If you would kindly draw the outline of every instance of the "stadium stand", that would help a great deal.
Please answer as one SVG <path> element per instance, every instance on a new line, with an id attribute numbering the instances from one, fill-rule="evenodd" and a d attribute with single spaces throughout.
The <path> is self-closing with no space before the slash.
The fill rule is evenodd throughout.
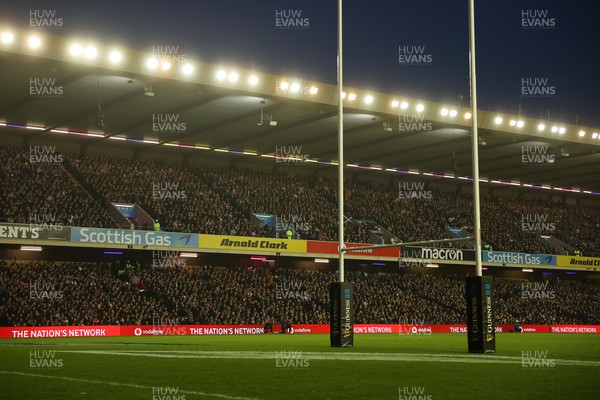
<path id="1" fill-rule="evenodd" d="M 265 225 L 252 222 L 251 213 L 265 213 L 296 218 L 306 229 L 299 231 L 295 238 L 337 241 L 337 185 L 335 181 L 320 177 L 304 177 L 272 172 L 262 172 L 233 169 L 202 169 L 195 167 L 178 167 L 158 161 L 124 160 L 106 157 L 65 154 L 64 167 L 60 162 L 44 165 L 29 163 L 26 149 L 1 147 L 0 154 L 3 164 L 0 174 L 4 187 L 12 188 L 1 193 L 0 217 L 3 221 L 29 223 L 32 213 L 50 213 L 56 215 L 57 221 L 66 225 L 108 227 L 115 225 L 105 210 L 108 202 L 136 202 L 155 218 L 160 219 L 162 230 L 246 236 L 275 236 L 275 232 Z M 553 235 L 588 256 L 600 256 L 600 210 L 592 207 L 581 207 L 548 201 L 498 198 L 486 196 L 481 201 L 482 237 L 494 250 L 554 254 L 559 251 L 538 238 L 541 234 Z M 472 201 L 470 197 L 454 193 L 431 191 L 431 197 L 426 200 L 399 198 L 397 185 L 384 185 L 354 180 L 346 183 L 346 214 L 354 220 L 367 219 L 404 242 L 447 238 L 450 225 L 472 231 Z M 364 224 L 346 223 L 346 242 L 369 243 L 384 239 Z M 543 215 L 552 226 L 531 230 L 523 229 L 523 216 Z M 162 198 L 166 192 L 178 192 L 179 196 Z"/>
<path id="2" fill-rule="evenodd" d="M 0 192 L 0 216 L 4 222 L 35 223 L 41 219 L 50 219 L 46 223 L 60 224 L 64 226 L 80 226 L 111 227 L 112 223 L 110 217 L 104 208 L 89 195 L 68 173 L 60 162 L 44 163 L 30 163 L 28 150 L 11 147 L 0 147 L 0 180 L 3 188 Z"/>
<path id="3" fill-rule="evenodd" d="M 117 324 L 153 324 L 157 321 L 185 324 L 261 324 L 268 321 L 279 321 L 284 318 L 293 323 L 329 323 L 328 284 L 336 279 L 336 273 L 328 270 L 312 271 L 297 269 L 238 267 L 186 266 L 179 268 L 154 268 L 140 265 L 128 268 L 113 264 L 36 262 L 20 263 L 1 261 L 0 266 L 0 318 L 9 326 L 96 325 Z M 414 268 L 398 273 L 381 273 L 347 272 L 346 278 L 356 284 L 356 323 L 377 323 L 392 324 L 404 322 L 431 324 L 446 324 L 465 323 L 464 279 L 458 276 L 424 275 Z M 528 298 L 522 295 L 524 285 L 531 281 L 519 279 L 496 278 L 496 315 L 498 324 L 515 322 L 541 324 L 598 324 L 600 320 L 600 287 L 595 283 L 576 281 L 549 280 L 544 290 L 554 295 L 546 299 Z M 60 295 L 45 294 L 49 290 Z M 289 297 L 290 291 L 297 293 Z"/>

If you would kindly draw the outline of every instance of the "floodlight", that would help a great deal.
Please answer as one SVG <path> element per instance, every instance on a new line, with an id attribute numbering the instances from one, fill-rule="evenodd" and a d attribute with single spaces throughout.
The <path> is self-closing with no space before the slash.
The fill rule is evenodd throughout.
<path id="1" fill-rule="evenodd" d="M 155 69 L 158 65 L 158 60 L 156 57 L 152 57 L 148 59 L 146 64 L 148 68 L 153 69 Z"/>
<path id="2" fill-rule="evenodd" d="M 187 75 L 191 75 L 193 73 L 194 69 L 193 65 L 188 63 L 187 63 L 183 65 L 182 70 L 183 74 Z"/>
<path id="3" fill-rule="evenodd" d="M 69 50 L 70 54 L 74 56 L 78 56 L 82 53 L 82 49 L 80 45 L 78 44 L 74 44 L 70 46 Z"/>
<path id="4" fill-rule="evenodd" d="M 114 50 L 110 52 L 109 56 L 109 60 L 113 63 L 117 63 L 121 61 L 122 57 L 122 53 L 116 50 Z"/>
<path id="5" fill-rule="evenodd" d="M 40 47 L 41 45 L 41 41 L 39 37 L 35 36 L 30 36 L 27 42 L 29 47 L 33 49 L 36 49 Z"/>
<path id="6" fill-rule="evenodd" d="M 14 35 L 10 32 L 3 32 L 1 36 L 1 41 L 6 44 L 9 44 L 13 42 L 14 40 Z"/>

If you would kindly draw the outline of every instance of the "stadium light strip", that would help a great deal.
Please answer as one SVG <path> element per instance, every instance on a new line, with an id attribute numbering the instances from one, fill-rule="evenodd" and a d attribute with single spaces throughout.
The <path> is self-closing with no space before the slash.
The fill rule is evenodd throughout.
<path id="1" fill-rule="evenodd" d="M 20 249 L 22 251 L 36 251 L 40 252 L 42 251 L 42 247 L 40 246 L 21 246 Z"/>
<path id="2" fill-rule="evenodd" d="M 84 132 L 72 131 L 61 129 L 49 129 L 50 132 L 64 134 L 105 138 L 116 140 L 155 145 L 160 144 L 166 146 L 203 150 L 257 157 L 274 158 L 277 156 L 270 154 L 258 154 L 257 152 L 244 150 L 240 151 L 228 149 L 216 148 L 211 149 L 210 147 L 169 142 L 160 143 L 155 140 L 131 138 L 116 136 L 107 136 L 93 132 Z M 472 177 L 460 176 L 456 176 L 445 173 L 423 172 L 412 170 L 402 170 L 391 168 L 386 168 L 372 165 L 364 166 L 348 163 L 346 167 L 380 171 L 386 171 L 396 173 L 428 176 L 436 178 L 456 179 L 472 181 Z M 516 182 L 516 181 L 489 180 L 485 178 L 480 178 L 480 182 L 502 185 L 519 186 L 536 189 L 549 190 L 596 195 L 600 195 L 598 191 L 585 190 L 574 188 L 567 188 Z M 4 127 L 38 131 L 46 131 L 48 128 L 30 125 L 17 125 L 2 121 L 0 125 Z M 305 159 L 306 162 L 337 166 L 338 162 L 310 159 Z M 294 157 L 291 160 L 302 161 L 304 160 Z"/>

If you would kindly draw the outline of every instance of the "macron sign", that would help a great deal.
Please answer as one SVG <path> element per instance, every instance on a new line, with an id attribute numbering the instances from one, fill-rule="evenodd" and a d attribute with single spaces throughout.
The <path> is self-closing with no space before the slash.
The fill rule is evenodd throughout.
<path id="1" fill-rule="evenodd" d="M 111 229 L 89 228 L 71 228 L 71 242 L 114 245 L 162 246 L 198 248 L 198 234 L 186 234 L 170 232 Z"/>

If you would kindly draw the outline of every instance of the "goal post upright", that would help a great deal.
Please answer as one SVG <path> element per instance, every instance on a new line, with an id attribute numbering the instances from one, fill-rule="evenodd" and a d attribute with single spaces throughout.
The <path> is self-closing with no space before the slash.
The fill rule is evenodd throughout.
<path id="1" fill-rule="evenodd" d="M 473 190 L 474 232 L 475 238 L 476 276 L 467 276 L 465 284 L 465 294 L 467 309 L 467 336 L 469 353 L 491 353 L 496 351 L 494 311 L 494 281 L 493 276 L 482 276 L 482 252 L 480 206 L 479 172 L 478 157 L 478 131 L 476 71 L 475 19 L 474 0 L 468 0 L 469 42 L 470 99 L 471 115 L 472 163 Z"/>
<path id="2" fill-rule="evenodd" d="M 343 249 L 344 239 L 344 159 L 343 120 L 343 47 L 342 10 L 342 0 L 338 0 L 338 55 L 337 59 L 338 103 L 338 238 L 339 244 L 338 248 L 339 254 L 339 282 L 344 283 L 344 253 Z"/>
<path id="3" fill-rule="evenodd" d="M 338 0 L 338 28 L 337 35 L 338 43 L 337 66 L 337 77 L 338 85 L 337 89 L 338 105 L 338 257 L 339 261 L 338 282 L 332 282 L 329 289 L 330 307 L 330 347 L 353 347 L 353 328 L 354 320 L 353 313 L 354 299 L 352 283 L 344 281 L 344 184 L 344 156 L 343 123 L 343 57 L 342 0 Z"/>
<path id="4" fill-rule="evenodd" d="M 470 81 L 470 92 L 472 147 L 472 165 L 473 187 L 474 223 L 476 272 L 476 276 L 482 276 L 482 262 L 481 251 L 482 247 L 481 238 L 480 205 L 479 171 L 478 158 L 478 129 L 477 125 L 478 121 L 477 106 L 476 69 L 475 44 L 474 0 L 469 0 L 469 59 Z"/>

